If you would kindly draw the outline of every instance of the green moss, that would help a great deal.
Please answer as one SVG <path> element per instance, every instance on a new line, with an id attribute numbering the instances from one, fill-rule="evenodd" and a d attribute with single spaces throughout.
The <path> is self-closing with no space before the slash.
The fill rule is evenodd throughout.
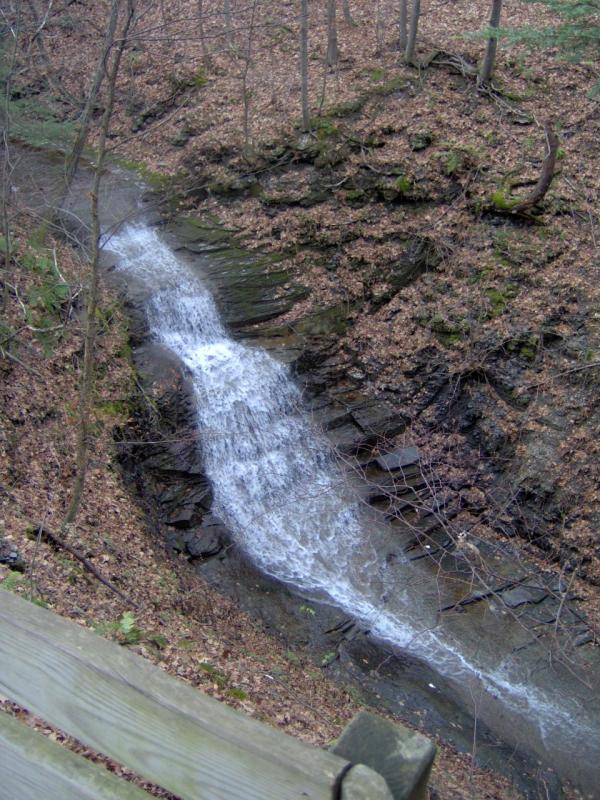
<path id="1" fill-rule="evenodd" d="M 345 191 L 345 200 L 349 203 L 361 204 L 368 201 L 368 195 L 364 190 L 360 189 L 354 189 Z"/>
<path id="2" fill-rule="evenodd" d="M 339 118 L 351 116 L 361 111 L 366 101 L 365 97 L 361 96 L 354 99 L 332 106 L 327 109 L 327 115 L 331 117 L 335 117 Z"/>
<path id="3" fill-rule="evenodd" d="M 453 322 L 445 318 L 442 314 L 436 313 L 427 320 L 427 325 L 436 336 L 440 342 L 446 346 L 452 346 L 457 344 L 470 332 L 470 326 L 467 320 L 461 320 L 458 322 Z"/>
<path id="4" fill-rule="evenodd" d="M 391 94 L 404 88 L 409 84 L 408 80 L 403 76 L 399 75 L 371 89 L 371 94 L 377 96 L 385 96 Z"/>
<path id="5" fill-rule="evenodd" d="M 432 144 L 433 140 L 433 134 L 429 131 L 425 130 L 423 131 L 417 131 L 409 136 L 409 145 L 412 151 L 417 152 L 424 150 Z"/>
<path id="6" fill-rule="evenodd" d="M 20 585 L 23 580 L 23 575 L 19 572 L 12 569 L 0 584 L 0 588 L 10 591 L 13 591 Z"/>
<path id="7" fill-rule="evenodd" d="M 129 404 L 127 400 L 115 400 L 97 405 L 96 408 L 97 412 L 102 416 L 119 420 L 126 420 L 129 415 Z"/>
<path id="8" fill-rule="evenodd" d="M 531 333 L 527 333 L 509 340 L 506 345 L 506 349 L 511 353 L 515 353 L 521 358 L 527 361 L 534 361 L 538 353 L 540 346 L 540 338 L 537 334 Z"/>
<path id="9" fill-rule="evenodd" d="M 405 194 L 409 193 L 413 187 L 412 181 L 405 175 L 399 175 L 394 182 L 395 186 L 400 193 Z"/>
<path id="10" fill-rule="evenodd" d="M 247 693 L 240 688 L 236 687 L 232 687 L 227 690 L 226 694 L 231 697 L 235 698 L 239 700 L 245 700 L 247 697 Z"/>
<path id="11" fill-rule="evenodd" d="M 301 660 L 297 654 L 290 650 L 288 650 L 285 654 L 286 659 L 291 663 L 295 665 L 299 665 L 301 664 Z"/>
<path id="12" fill-rule="evenodd" d="M 488 317 L 494 318 L 503 314 L 509 303 L 509 301 L 517 296 L 519 292 L 519 288 L 513 284 L 509 284 L 501 289 L 496 287 L 490 287 L 485 289 L 485 294 L 489 301 L 491 308 Z"/>
<path id="13" fill-rule="evenodd" d="M 451 149 L 445 156 L 445 171 L 448 176 L 452 176 L 458 171 L 460 164 L 460 158 L 457 152 Z"/>
<path id="14" fill-rule="evenodd" d="M 66 152 L 71 149 L 77 133 L 77 128 L 72 122 L 61 120 L 53 109 L 38 99 L 23 98 L 9 102 L 10 134 L 12 139 L 23 142 L 34 148 Z"/>
<path id="15" fill-rule="evenodd" d="M 158 172 L 153 170 L 143 162 L 129 159 L 118 158 L 115 162 L 123 168 L 136 172 L 148 185 L 152 189 L 156 191 L 164 191 L 176 180 L 176 176 Z"/>
<path id="16" fill-rule="evenodd" d="M 512 211 L 521 201 L 520 199 L 508 196 L 503 190 L 499 189 L 492 194 L 490 199 L 492 204 L 497 210 L 504 211 Z"/>
<path id="17" fill-rule="evenodd" d="M 369 76 L 372 81 L 376 82 L 383 81 L 385 77 L 385 70 L 380 67 L 374 69 L 370 71 Z"/>
<path id="18" fill-rule="evenodd" d="M 168 641 L 164 635 L 156 633 L 152 634 L 149 634 L 145 640 L 154 645 L 158 650 L 163 650 L 168 646 Z"/>
<path id="19" fill-rule="evenodd" d="M 211 664 L 208 662 L 200 662 L 199 667 L 200 669 L 210 675 L 214 683 L 221 689 L 225 688 L 227 681 L 226 676 Z"/>

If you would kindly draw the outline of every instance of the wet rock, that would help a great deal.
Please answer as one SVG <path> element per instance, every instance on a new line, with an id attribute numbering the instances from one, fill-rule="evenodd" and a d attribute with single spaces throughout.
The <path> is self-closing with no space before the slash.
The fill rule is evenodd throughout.
<path id="1" fill-rule="evenodd" d="M 198 530 L 189 532 L 184 535 L 185 551 L 192 559 L 207 558 L 211 557 L 217 554 L 221 551 L 228 536 L 227 529 L 211 514 L 207 514 L 204 519 L 202 527 Z"/>
<path id="2" fill-rule="evenodd" d="M 367 445 L 368 439 L 362 430 L 350 423 L 346 423 L 334 428 L 330 433 L 329 438 L 335 448 L 340 452 L 348 454 L 357 453 L 359 450 Z"/>
<path id="3" fill-rule="evenodd" d="M 25 567 L 24 562 L 18 550 L 14 544 L 4 537 L 0 537 L 0 563 L 7 566 L 16 571 L 23 571 Z"/>
<path id="4" fill-rule="evenodd" d="M 500 595 L 506 606 L 513 609 L 526 604 L 537 604 L 541 602 L 548 596 L 548 590 L 544 587 L 520 585 Z"/>
<path id="5" fill-rule="evenodd" d="M 379 437 L 391 437 L 403 431 L 406 427 L 406 420 L 396 411 L 389 405 L 383 402 L 374 403 L 367 401 L 367 402 L 353 408 L 351 415 L 354 420 L 366 434 L 370 434 Z"/>
<path id="6" fill-rule="evenodd" d="M 386 471 L 393 471 L 402 469 L 404 467 L 418 463 L 420 459 L 419 450 L 415 447 L 409 447 L 398 449 L 377 457 L 375 461 L 380 468 Z"/>

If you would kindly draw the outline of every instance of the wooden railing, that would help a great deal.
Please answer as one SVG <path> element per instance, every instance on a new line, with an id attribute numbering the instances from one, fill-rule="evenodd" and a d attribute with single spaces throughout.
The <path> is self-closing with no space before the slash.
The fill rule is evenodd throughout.
<path id="1" fill-rule="evenodd" d="M 342 735 L 334 752 L 316 749 L 232 709 L 168 675 L 138 655 L 9 592 L 0 590 L 0 694 L 154 784 L 186 800 L 381 800 L 423 798 L 434 749 L 428 739 L 368 714 L 359 714 Z M 148 793 L 35 731 L 7 713 L 0 713 L 0 800 L 148 800 Z"/>

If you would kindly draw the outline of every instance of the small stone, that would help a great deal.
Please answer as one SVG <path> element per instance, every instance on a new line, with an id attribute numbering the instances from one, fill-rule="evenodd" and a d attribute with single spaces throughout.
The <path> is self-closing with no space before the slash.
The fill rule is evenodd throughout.
<path id="1" fill-rule="evenodd" d="M 542 587 L 530 586 L 525 586 L 521 585 L 502 594 L 502 599 L 505 605 L 511 608 L 516 608 L 522 605 L 529 603 L 535 604 L 539 603 L 547 597 L 548 593 L 546 589 Z"/>
<path id="2" fill-rule="evenodd" d="M 377 465 L 382 469 L 388 471 L 398 470 L 406 466 L 417 464 L 420 459 L 419 451 L 415 446 L 405 448 L 401 448 L 380 456 L 376 458 Z"/>
<path id="3" fill-rule="evenodd" d="M 24 567 L 24 562 L 17 548 L 8 540 L 0 537 L 0 563 L 7 566 L 16 571 L 23 571 Z"/>

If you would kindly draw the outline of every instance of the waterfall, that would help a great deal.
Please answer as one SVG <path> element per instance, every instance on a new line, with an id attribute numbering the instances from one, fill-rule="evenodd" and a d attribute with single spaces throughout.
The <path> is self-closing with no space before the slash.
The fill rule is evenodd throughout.
<path id="1" fill-rule="evenodd" d="M 194 389 L 205 469 L 213 487 L 215 511 L 253 562 L 263 571 L 313 597 L 333 603 L 368 626 L 373 634 L 425 661 L 449 680 L 468 706 L 478 697 L 477 711 L 492 727 L 501 720 L 503 733 L 514 726 L 516 739 L 543 751 L 553 743 L 567 759 L 582 756 L 582 736 L 588 737 L 590 753 L 600 751 L 599 730 L 577 699 L 558 694 L 551 680 L 524 674 L 507 645 L 506 658 L 498 662 L 497 647 L 480 646 L 465 652 L 459 637 L 441 623 L 437 614 L 421 605 L 410 564 L 399 562 L 391 575 L 376 546 L 383 535 L 355 495 L 326 438 L 313 423 L 287 367 L 263 350 L 234 341 L 223 325 L 210 291 L 202 278 L 165 243 L 154 228 L 130 225 L 111 237 L 107 246 L 115 255 L 121 272 L 147 288 L 146 313 L 151 336 L 177 355 L 189 373 Z"/>

